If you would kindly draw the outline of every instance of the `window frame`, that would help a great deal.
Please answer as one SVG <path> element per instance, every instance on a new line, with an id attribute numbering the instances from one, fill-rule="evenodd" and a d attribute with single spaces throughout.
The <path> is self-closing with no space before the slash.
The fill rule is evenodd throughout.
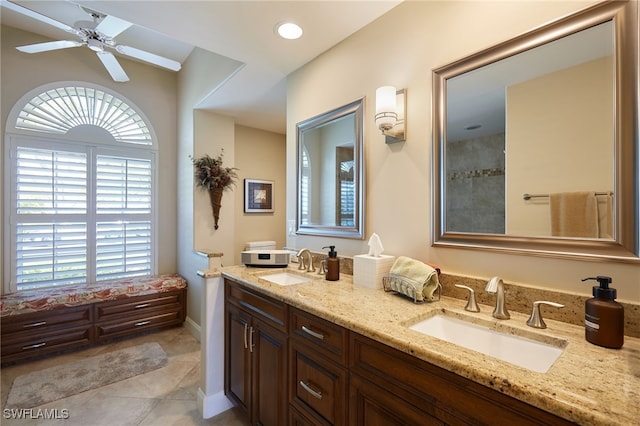
<path id="1" fill-rule="evenodd" d="M 158 153 L 155 134 L 149 121 L 134 104 L 120 94 L 95 84 L 83 82 L 57 82 L 48 84 L 32 90 L 24 95 L 13 107 L 9 114 L 4 136 L 3 175 L 4 186 L 3 209 L 3 294 L 18 292 L 16 276 L 17 217 L 16 202 L 16 170 L 17 164 L 16 151 L 18 146 L 32 147 L 42 149 L 87 152 L 87 208 L 87 227 L 87 283 L 95 282 L 96 257 L 90 258 L 92 251 L 95 255 L 96 227 L 97 219 L 95 202 L 96 186 L 94 165 L 98 154 L 126 158 L 141 158 L 151 161 L 151 213 L 147 216 L 151 223 L 151 244 L 150 275 L 158 274 L 158 203 Z M 135 110 L 149 131 L 151 138 L 151 144 L 141 144 L 119 141 L 110 133 L 102 127 L 84 125 L 80 132 L 74 129 L 66 134 L 51 133 L 15 128 L 16 119 L 23 108 L 34 96 L 57 87 L 69 86 L 93 88 L 107 93 L 119 99 Z M 47 288 L 63 288 L 64 284 Z"/>

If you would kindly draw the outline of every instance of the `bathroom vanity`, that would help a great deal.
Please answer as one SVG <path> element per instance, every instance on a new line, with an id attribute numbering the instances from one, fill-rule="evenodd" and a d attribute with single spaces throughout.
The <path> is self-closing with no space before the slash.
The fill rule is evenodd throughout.
<path id="1" fill-rule="evenodd" d="M 640 378 L 638 374 L 640 339 L 627 337 L 622 350 L 610 350 L 594 346 L 584 341 L 584 328 L 548 319 L 546 330 L 535 330 L 526 326 L 527 315 L 514 312 L 510 320 L 501 321 L 491 318 L 492 307 L 482 305 L 479 313 L 464 312 L 465 300 L 444 297 L 435 303 L 416 304 L 404 297 L 353 285 L 351 276 L 343 274 L 339 281 L 327 282 L 321 275 L 296 271 L 292 268 L 275 270 L 234 266 L 222 269 L 225 285 L 225 391 L 228 397 L 248 411 L 252 424 L 354 424 L 633 424 L 640 412 Z M 562 353 L 545 373 L 538 372 L 411 330 L 409 326 L 432 316 L 444 314 L 464 317 L 506 332 L 562 345 Z M 278 275 L 282 280 L 283 272 L 290 277 L 298 276 L 300 280 L 286 282 L 268 278 Z"/>

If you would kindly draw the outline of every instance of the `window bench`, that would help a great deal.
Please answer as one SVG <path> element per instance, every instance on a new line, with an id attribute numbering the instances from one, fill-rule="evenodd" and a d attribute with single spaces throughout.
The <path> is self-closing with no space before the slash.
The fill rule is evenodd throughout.
<path id="1" fill-rule="evenodd" d="M 0 297 L 1 360 L 2 364 L 53 352 L 75 348 L 119 337 L 129 336 L 146 330 L 183 324 L 186 316 L 186 280 L 177 274 L 160 275 L 121 279 L 97 284 L 73 285 L 50 289 L 22 291 Z"/>

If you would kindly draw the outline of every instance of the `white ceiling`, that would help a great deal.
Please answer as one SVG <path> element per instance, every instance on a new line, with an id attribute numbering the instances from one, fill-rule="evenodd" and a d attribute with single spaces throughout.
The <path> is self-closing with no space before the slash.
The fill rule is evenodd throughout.
<path id="1" fill-rule="evenodd" d="M 342 0 L 320 1 L 307 0 L 285 1 L 216 1 L 212 0 L 186 1 L 63 1 L 57 0 L 37 1 L 14 0 L 13 2 L 71 26 L 79 20 L 88 20 L 88 15 L 77 6 L 83 5 L 93 10 L 117 17 L 135 24 L 117 37 L 118 44 L 125 44 L 182 62 L 186 59 L 194 46 L 245 63 L 241 70 L 230 76 L 226 83 L 207 97 L 199 106 L 234 118 L 238 124 L 284 133 L 286 124 L 285 97 L 285 78 L 289 74 L 399 4 L 403 0 Z M 67 39 L 75 40 L 74 36 L 56 28 L 22 16 L 2 7 L 1 23 L 39 34 L 55 40 Z M 298 40 L 284 40 L 275 35 L 274 28 L 281 21 L 294 21 L 304 29 L 304 35 Z"/>

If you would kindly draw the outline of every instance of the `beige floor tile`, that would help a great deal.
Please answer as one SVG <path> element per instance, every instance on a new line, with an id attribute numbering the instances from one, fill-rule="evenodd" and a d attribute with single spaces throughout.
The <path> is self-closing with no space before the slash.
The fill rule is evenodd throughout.
<path id="1" fill-rule="evenodd" d="M 185 327 L 178 327 L 90 348 L 6 367 L 0 369 L 1 385 L 1 403 L 4 408 L 13 380 L 23 374 L 91 356 L 137 345 L 148 342 L 159 342 L 169 357 L 168 365 L 160 369 L 100 388 L 85 392 L 35 408 L 31 415 L 38 415 L 37 409 L 57 410 L 60 416 L 63 409 L 68 410 L 69 418 L 65 420 L 25 419 L 8 419 L 3 416 L 0 421 L 3 426 L 65 425 L 98 426 L 155 425 L 240 426 L 250 425 L 241 409 L 235 408 L 210 419 L 201 419 L 197 405 L 197 394 L 200 376 L 200 344 Z"/>

